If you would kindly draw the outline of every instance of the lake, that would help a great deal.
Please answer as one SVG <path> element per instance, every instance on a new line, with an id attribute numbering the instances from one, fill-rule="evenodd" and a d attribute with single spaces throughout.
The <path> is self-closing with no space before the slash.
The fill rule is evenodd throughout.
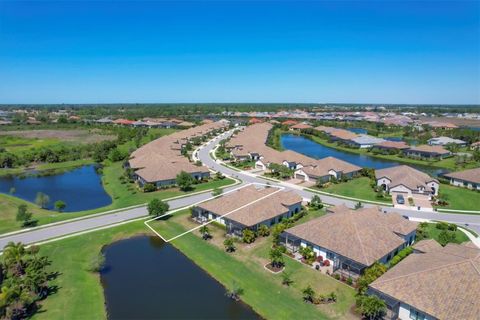
<path id="1" fill-rule="evenodd" d="M 325 146 L 305 137 L 291 134 L 284 134 L 281 138 L 281 143 L 284 149 L 291 150 L 316 159 L 320 159 L 331 156 L 343 160 L 361 167 L 365 167 L 377 169 L 381 169 L 397 165 L 404 164 L 395 161 L 377 158 L 365 155 L 347 152 Z M 411 166 L 428 173 L 436 176 L 443 173 L 447 172 L 447 170 L 422 166 L 412 165 L 408 164 Z"/>
<path id="2" fill-rule="evenodd" d="M 60 200 L 64 201 L 66 204 L 65 212 L 70 212 L 94 209 L 112 204 L 112 200 L 103 187 L 101 181 L 101 175 L 96 172 L 94 165 L 88 165 L 59 174 L 46 176 L 27 175 L 25 176 L 10 176 L 0 177 L 0 192 L 8 195 L 12 187 L 16 189 L 13 196 L 32 202 L 34 202 L 38 192 L 42 192 L 50 197 L 50 201 L 47 208 L 53 210 L 55 201 Z"/>
<path id="3" fill-rule="evenodd" d="M 105 269 L 101 271 L 101 279 L 104 290 L 108 319 L 246 319 L 261 319 L 253 310 L 244 303 L 231 300 L 224 295 L 226 291 L 224 287 L 170 244 L 164 242 L 159 237 L 142 236 L 116 242 L 103 249 L 106 259 Z"/>

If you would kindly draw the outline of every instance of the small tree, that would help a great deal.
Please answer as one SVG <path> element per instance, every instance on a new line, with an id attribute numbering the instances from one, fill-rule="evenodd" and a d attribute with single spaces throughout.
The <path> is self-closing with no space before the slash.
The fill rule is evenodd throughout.
<path id="1" fill-rule="evenodd" d="M 270 263 L 272 267 L 278 268 L 282 268 L 284 265 L 285 264 L 282 252 L 280 250 L 278 247 L 274 247 L 276 248 L 272 248 L 269 253 Z"/>
<path id="2" fill-rule="evenodd" d="M 42 208 L 46 208 L 47 207 L 49 202 L 50 202 L 50 197 L 47 195 L 41 192 L 38 192 L 36 196 L 35 203 Z"/>
<path id="3" fill-rule="evenodd" d="M 315 291 L 313 289 L 309 284 L 307 287 L 302 290 L 303 300 L 306 302 L 313 303 L 315 295 Z"/>
<path id="4" fill-rule="evenodd" d="M 28 211 L 27 205 L 23 204 L 22 204 L 18 206 L 16 218 L 17 221 L 22 222 L 22 227 L 24 227 L 30 225 L 32 216 L 33 215 L 32 213 Z"/>
<path id="5" fill-rule="evenodd" d="M 270 230 L 267 226 L 262 224 L 258 229 L 258 234 L 263 237 L 266 237 L 270 235 Z"/>
<path id="6" fill-rule="evenodd" d="M 169 210 L 169 206 L 168 203 L 166 203 L 156 198 L 153 198 L 149 203 L 147 207 L 147 209 L 150 215 L 159 216 L 163 215 L 164 214 Z"/>
<path id="7" fill-rule="evenodd" d="M 66 206 L 66 203 L 65 202 L 61 200 L 57 200 L 54 204 L 55 209 L 60 212 L 64 210 Z"/>
<path id="8" fill-rule="evenodd" d="M 202 225 L 199 230 L 202 235 L 202 238 L 205 240 L 207 240 L 211 238 L 212 237 L 210 233 L 210 231 L 207 225 Z"/>
<path id="9" fill-rule="evenodd" d="M 221 180 L 225 178 L 225 176 L 219 171 L 217 171 L 215 175 L 215 179 L 217 180 Z"/>
<path id="10" fill-rule="evenodd" d="M 314 195 L 311 200 L 310 202 L 310 206 L 315 209 L 318 210 L 323 208 L 324 206 L 319 196 L 318 195 Z"/>
<path id="11" fill-rule="evenodd" d="M 247 228 L 243 230 L 242 235 L 243 233 L 242 240 L 243 242 L 249 244 L 254 242 L 256 238 L 256 237 L 255 233 L 251 230 Z"/>
<path id="12" fill-rule="evenodd" d="M 291 273 L 289 272 L 284 271 L 281 275 L 282 277 L 282 284 L 286 286 L 290 286 L 294 282 L 291 278 Z"/>
<path id="13" fill-rule="evenodd" d="M 446 246 L 447 244 L 455 241 L 456 237 L 456 236 L 455 232 L 450 231 L 446 230 L 442 230 L 439 234 L 438 237 L 438 241 L 442 246 Z"/>
<path id="14" fill-rule="evenodd" d="M 225 247 L 226 252 L 230 253 L 235 251 L 236 249 L 233 239 L 230 237 L 226 239 L 225 239 L 223 243 Z"/>
<path id="15" fill-rule="evenodd" d="M 359 209 L 363 208 L 363 204 L 359 201 L 359 202 L 355 204 L 355 210 L 358 209 Z"/>
<path id="16" fill-rule="evenodd" d="M 371 320 L 382 319 L 386 312 L 386 306 L 385 302 L 381 299 L 374 295 L 366 296 L 362 295 L 357 298 L 357 308 L 365 318 Z"/>
<path id="17" fill-rule="evenodd" d="M 176 177 L 176 182 L 182 191 L 186 191 L 190 190 L 194 182 L 194 178 L 191 175 L 184 171 L 181 171 Z"/>

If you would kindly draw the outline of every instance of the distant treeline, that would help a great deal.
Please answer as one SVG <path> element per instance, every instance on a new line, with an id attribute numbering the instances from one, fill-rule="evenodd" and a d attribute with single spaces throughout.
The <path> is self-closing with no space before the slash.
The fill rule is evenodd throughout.
<path id="1" fill-rule="evenodd" d="M 480 112 L 480 105 L 397 105 L 353 104 L 314 104 L 292 103 L 229 103 L 195 104 L 191 104 L 54 104 L 50 105 L 36 104 L 8 105 L 0 105 L 0 110 L 10 110 L 17 109 L 36 110 L 41 109 L 45 112 L 54 112 L 60 110 L 66 110 L 87 118 L 94 118 L 106 116 L 120 116 L 128 118 L 133 118 L 167 116 L 197 116 L 209 114 L 219 114 L 226 111 L 235 112 L 251 112 L 255 111 L 272 112 L 283 110 L 301 109 L 307 111 L 362 111 L 367 110 L 382 111 L 381 106 L 392 111 L 399 111 L 424 112 L 430 114 L 439 114 L 447 112 L 452 113 L 459 113 Z"/>

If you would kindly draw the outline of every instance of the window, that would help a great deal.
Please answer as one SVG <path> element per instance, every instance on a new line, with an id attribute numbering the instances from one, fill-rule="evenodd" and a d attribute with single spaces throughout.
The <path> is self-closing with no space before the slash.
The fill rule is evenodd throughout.
<path id="1" fill-rule="evenodd" d="M 333 260 L 334 258 L 334 254 L 331 252 L 327 251 L 326 254 L 327 259 Z"/>
<path id="2" fill-rule="evenodd" d="M 422 313 L 415 309 L 411 307 L 410 310 L 410 319 L 415 320 L 424 320 L 425 318 L 425 314 Z"/>

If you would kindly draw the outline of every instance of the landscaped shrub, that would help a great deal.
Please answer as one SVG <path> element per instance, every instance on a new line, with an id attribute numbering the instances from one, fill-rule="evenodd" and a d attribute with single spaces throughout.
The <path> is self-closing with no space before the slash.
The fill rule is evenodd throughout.
<path id="1" fill-rule="evenodd" d="M 155 185 L 151 183 L 146 183 L 148 184 L 145 184 L 143 188 L 143 192 L 152 192 L 157 190 L 156 186 Z"/>
<path id="2" fill-rule="evenodd" d="M 447 230 L 449 228 L 449 224 L 445 222 L 439 222 L 436 224 L 436 228 L 442 230 Z"/>
<path id="3" fill-rule="evenodd" d="M 270 235 L 270 230 L 266 225 L 262 225 L 258 228 L 258 232 L 259 236 L 266 237 Z"/>
<path id="4" fill-rule="evenodd" d="M 348 285 L 352 285 L 353 284 L 353 280 L 352 277 L 348 277 L 346 281 L 346 282 Z"/>
<path id="5" fill-rule="evenodd" d="M 254 232 L 252 230 L 248 229 L 244 229 L 242 233 L 242 241 L 245 243 L 249 244 L 254 242 L 256 238 L 256 236 Z"/>
<path id="6" fill-rule="evenodd" d="M 448 230 L 452 231 L 456 231 L 457 229 L 457 225 L 453 223 L 450 223 L 448 226 Z"/>
<path id="7" fill-rule="evenodd" d="M 328 267 L 329 265 L 330 267 L 330 260 L 326 259 L 323 263 L 323 265 Z"/>

